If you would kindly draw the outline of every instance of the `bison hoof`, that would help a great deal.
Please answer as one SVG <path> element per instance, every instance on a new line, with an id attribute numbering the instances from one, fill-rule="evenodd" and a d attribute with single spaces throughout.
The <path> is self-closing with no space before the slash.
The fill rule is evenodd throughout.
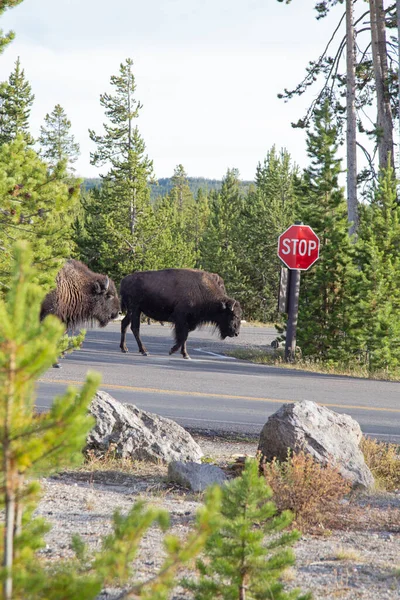
<path id="1" fill-rule="evenodd" d="M 123 353 L 127 353 L 129 352 L 128 348 L 121 348 L 121 352 Z"/>
<path id="2" fill-rule="evenodd" d="M 142 356 L 149 356 L 149 353 L 147 351 L 143 351 L 142 353 L 141 351 Z"/>
<path id="3" fill-rule="evenodd" d="M 191 357 L 188 355 L 183 355 L 183 358 L 189 360 L 191 360 Z"/>
<path id="4" fill-rule="evenodd" d="M 55 363 L 51 366 L 54 368 L 62 368 L 60 364 L 59 363 Z"/>

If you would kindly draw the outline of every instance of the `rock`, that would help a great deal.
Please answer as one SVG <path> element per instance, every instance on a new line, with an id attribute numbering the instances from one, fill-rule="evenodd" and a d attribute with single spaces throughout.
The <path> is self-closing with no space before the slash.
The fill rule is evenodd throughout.
<path id="1" fill-rule="evenodd" d="M 100 454 L 106 453 L 111 447 L 118 457 L 155 462 L 160 461 L 168 463 L 172 461 L 178 460 L 199 462 L 203 454 L 200 447 L 184 429 L 172 420 L 139 409 L 135 406 L 130 404 L 121 404 L 106 392 L 100 390 L 95 396 L 89 408 L 89 412 L 95 417 L 96 423 L 88 436 L 85 450 Z"/>
<path id="2" fill-rule="evenodd" d="M 184 462 L 174 461 L 169 464 L 168 469 L 168 479 L 173 482 L 175 482 L 196 492 L 202 492 L 209 486 L 215 483 L 221 485 L 228 479 L 225 474 L 218 466 L 207 464 L 199 464 L 192 462 Z"/>
<path id="3" fill-rule="evenodd" d="M 359 447 L 362 434 L 359 424 L 349 415 L 336 413 L 311 401 L 302 401 L 297 403 L 285 404 L 275 413 L 271 415 L 261 431 L 258 449 L 268 461 L 275 457 L 279 460 L 286 460 L 288 448 L 296 452 L 302 449 L 313 456 L 319 463 L 336 465 L 344 478 L 350 481 L 353 486 L 369 488 L 374 485 L 373 475 L 365 463 L 363 454 Z"/>

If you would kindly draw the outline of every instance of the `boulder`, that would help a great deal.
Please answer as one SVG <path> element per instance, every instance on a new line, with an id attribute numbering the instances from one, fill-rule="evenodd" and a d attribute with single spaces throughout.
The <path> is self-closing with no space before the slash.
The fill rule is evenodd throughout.
<path id="1" fill-rule="evenodd" d="M 362 434 L 359 424 L 349 415 L 336 413 L 311 401 L 302 401 L 297 403 L 285 404 L 275 413 L 271 415 L 261 431 L 258 449 L 264 458 L 270 460 L 275 456 L 279 460 L 286 460 L 288 449 L 296 452 L 302 450 L 311 455 L 322 464 L 328 463 L 337 467 L 344 478 L 350 481 L 353 486 L 369 488 L 374 485 L 373 475 L 365 463 L 364 456 L 359 447 Z"/>
<path id="2" fill-rule="evenodd" d="M 169 481 L 175 482 L 196 492 L 203 492 L 209 485 L 216 484 L 222 485 L 227 479 L 225 473 L 217 466 L 209 464 L 199 464 L 192 462 L 184 462 L 174 461 L 169 464 L 168 469 L 168 477 Z"/>
<path id="3" fill-rule="evenodd" d="M 92 451 L 98 455 L 106 453 L 111 447 L 118 457 L 155 462 L 161 461 L 167 463 L 178 460 L 199 462 L 203 454 L 200 447 L 193 439 L 188 432 L 172 420 L 141 410 L 134 405 L 128 404 L 121 404 L 106 392 L 100 390 L 95 396 L 89 408 L 89 412 L 96 418 L 96 424 L 88 435 L 85 451 Z"/>

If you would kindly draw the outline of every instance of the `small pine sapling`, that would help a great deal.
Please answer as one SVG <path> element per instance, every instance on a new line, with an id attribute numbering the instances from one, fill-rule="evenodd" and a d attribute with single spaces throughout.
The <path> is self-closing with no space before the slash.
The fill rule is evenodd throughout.
<path id="1" fill-rule="evenodd" d="M 241 477 L 235 479 L 225 485 L 222 489 L 221 517 L 217 528 L 207 541 L 205 548 L 205 555 L 197 563 L 199 575 L 198 580 L 186 579 L 182 582 L 185 587 L 193 592 L 196 600 L 214 600 L 218 598 L 225 600 L 305 600 L 311 598 L 310 594 L 300 594 L 298 590 L 285 592 L 279 579 L 285 569 L 294 563 L 294 554 L 290 547 L 301 535 L 296 530 L 286 531 L 281 536 L 277 533 L 290 526 L 293 516 L 288 510 L 278 515 L 275 504 L 270 500 L 272 492 L 258 472 L 258 461 L 248 459 Z"/>
<path id="2" fill-rule="evenodd" d="M 89 374 L 80 393 L 70 387 L 63 396 L 56 398 L 48 412 L 38 415 L 35 408 L 35 383 L 39 376 L 55 362 L 64 327 L 53 315 L 40 322 L 39 313 L 43 294 L 38 286 L 33 283 L 34 272 L 30 265 L 31 253 L 26 243 L 21 242 L 14 247 L 15 263 L 10 289 L 5 300 L 0 300 L 0 455 L 2 467 L 1 473 L 0 504 L 4 510 L 5 518 L 1 528 L 3 543 L 1 548 L 3 569 L 0 573 L 4 599 L 25 597 L 19 586 L 23 587 L 32 575 L 37 582 L 40 570 L 34 566 L 33 553 L 41 544 L 41 536 L 45 529 L 42 521 L 30 519 L 30 507 L 38 495 L 38 485 L 30 479 L 36 474 L 45 474 L 82 458 L 81 450 L 94 420 L 87 413 L 87 407 L 97 388 L 100 378 L 97 374 Z"/>

